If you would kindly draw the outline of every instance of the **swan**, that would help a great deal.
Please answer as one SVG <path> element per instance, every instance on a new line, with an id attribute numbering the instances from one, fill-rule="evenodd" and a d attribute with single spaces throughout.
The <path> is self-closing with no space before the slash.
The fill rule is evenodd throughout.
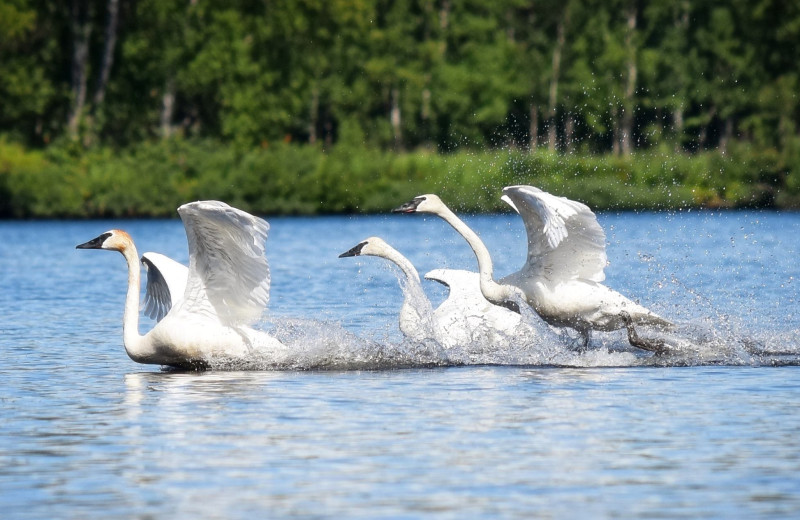
<path id="1" fill-rule="evenodd" d="M 373 256 L 383 258 L 395 264 L 400 270 L 398 277 L 405 294 L 399 317 L 399 326 L 402 333 L 412 341 L 420 342 L 426 339 L 433 339 L 447 348 L 469 345 L 478 334 L 509 333 L 522 325 L 520 315 L 492 304 L 480 294 L 478 274 L 462 270 L 436 269 L 426 274 L 425 278 L 441 283 L 449 289 L 448 297 L 434 310 L 422 287 L 418 271 L 407 258 L 379 237 L 369 237 L 338 257 Z"/>
<path id="2" fill-rule="evenodd" d="M 263 220 L 218 201 L 200 201 L 182 205 L 177 209 L 186 230 L 190 260 L 182 295 L 173 294 L 170 285 L 177 263 L 161 255 L 146 254 L 144 262 L 149 271 L 162 270 L 160 276 L 154 273 L 152 289 L 161 285 L 162 292 L 151 292 L 150 313 L 160 319 L 152 329 L 144 335 L 139 334 L 140 271 L 137 251 L 131 236 L 123 230 L 113 229 L 75 247 L 79 249 L 100 249 L 120 252 L 128 263 L 128 286 L 123 319 L 123 342 L 126 352 L 133 361 L 184 368 L 206 368 L 211 357 L 242 358 L 253 348 L 279 350 L 285 348 L 280 342 L 263 332 L 250 328 L 249 324 L 260 317 L 268 302 L 270 281 L 269 267 L 265 255 L 265 246 L 269 225 Z M 181 283 L 173 283 L 175 292 L 179 290 Z M 166 295 L 163 287 L 168 287 L 170 294 Z"/>
<path id="3" fill-rule="evenodd" d="M 607 331 L 618 330 L 626 325 L 621 313 L 627 311 L 632 323 L 671 328 L 671 323 L 599 282 L 605 279 L 604 270 L 607 260 L 605 249 L 605 235 L 594 214 L 586 205 L 563 197 L 558 197 L 531 186 L 510 186 L 503 189 L 502 199 L 522 216 L 528 237 L 528 252 L 526 264 L 518 271 L 503 278 L 498 282 L 494 280 L 491 256 L 481 239 L 434 194 L 421 195 L 393 210 L 398 213 L 431 213 L 442 218 L 464 237 L 475 253 L 479 267 L 481 293 L 491 302 L 514 309 L 520 300 L 527 302 L 546 323 L 557 327 L 569 327 L 578 331 L 583 338 L 583 346 L 588 346 L 592 330 Z"/>

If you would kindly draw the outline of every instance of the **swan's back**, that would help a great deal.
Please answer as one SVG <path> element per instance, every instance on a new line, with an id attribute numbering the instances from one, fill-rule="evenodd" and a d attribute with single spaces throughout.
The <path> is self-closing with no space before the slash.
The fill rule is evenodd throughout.
<path id="1" fill-rule="evenodd" d="M 447 287 L 449 293 L 444 303 L 453 304 L 476 300 L 485 300 L 480 290 L 480 279 L 478 273 L 464 270 L 450 269 L 434 269 L 425 274 L 425 279 L 435 281 Z"/>
<path id="2" fill-rule="evenodd" d="M 599 282 L 605 279 L 604 269 L 607 264 L 607 258 L 605 250 L 605 234 L 591 209 L 582 203 L 553 195 L 531 186 L 511 186 L 504 188 L 502 199 L 514 208 L 522 217 L 528 237 L 528 253 L 526 265 L 523 269 L 530 275 L 546 278 L 553 282 L 561 282 L 576 279 L 581 279 Z"/>
<path id="3" fill-rule="evenodd" d="M 435 269 L 425 274 L 426 279 L 436 281 L 448 287 L 449 293 L 446 299 L 435 309 L 434 314 L 436 320 L 446 331 L 449 335 L 457 337 L 466 333 L 471 339 L 477 329 L 495 329 L 499 331 L 509 331 L 516 327 L 521 321 L 520 315 L 502 307 L 493 304 L 485 299 L 480 289 L 480 277 L 478 273 L 464 270 L 446 269 Z"/>
<path id="4" fill-rule="evenodd" d="M 265 244 L 268 234 L 269 226 L 267 222 L 219 201 L 201 201 L 183 205 L 178 210 L 186 230 L 189 249 L 189 272 L 184 299 L 181 303 L 182 309 L 191 312 L 213 312 L 224 324 L 239 324 L 253 322 L 261 316 L 269 301 L 270 272 L 265 253 Z"/>

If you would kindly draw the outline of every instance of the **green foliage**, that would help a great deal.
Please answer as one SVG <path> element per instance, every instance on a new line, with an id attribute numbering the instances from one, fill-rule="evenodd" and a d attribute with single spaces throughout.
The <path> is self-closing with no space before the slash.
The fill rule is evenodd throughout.
<path id="1" fill-rule="evenodd" d="M 800 178 L 794 173 L 800 169 L 785 167 L 787 158 L 774 151 L 765 153 L 752 146 L 735 146 L 725 156 L 712 151 L 694 155 L 643 153 L 626 158 L 609 156 L 572 157 L 546 152 L 529 153 L 518 150 L 475 152 L 466 150 L 445 155 L 427 151 L 396 153 L 356 144 L 338 146 L 327 153 L 316 147 L 280 143 L 242 153 L 213 141 L 176 139 L 143 143 L 120 151 L 99 147 L 87 152 L 68 143 L 49 148 L 47 152 L 27 150 L 17 144 L 0 141 L 0 217 L 101 217 L 174 216 L 177 206 L 193 199 L 220 199 L 254 213 L 267 214 L 369 213 L 386 211 L 419 193 L 437 192 L 458 211 L 481 212 L 506 210 L 498 195 L 505 185 L 531 184 L 551 192 L 585 202 L 595 209 L 669 209 L 683 207 L 797 207 L 800 200 Z M 798 139 L 792 161 L 800 160 Z"/>
<path id="2" fill-rule="evenodd" d="M 242 151 L 286 140 L 331 146 L 339 140 L 344 123 L 357 124 L 369 145 L 393 150 L 482 148 L 525 145 L 554 124 L 560 149 L 577 139 L 580 150 L 604 152 L 617 148 L 623 118 L 630 119 L 633 146 L 641 150 L 663 147 L 692 151 L 725 147 L 733 139 L 781 151 L 800 126 L 796 64 L 800 58 L 800 4 L 775 0 L 715 2 L 530 0 L 501 0 L 489 3 L 472 0 L 304 0 L 293 2 L 146 0 L 119 3 L 119 25 L 108 25 L 110 1 L 76 1 L 70 11 L 49 0 L 0 0 L 0 132 L 30 145 L 48 144 L 67 134 L 87 145 L 129 146 L 154 137 L 175 135 L 222 140 Z M 86 94 L 77 136 L 69 134 L 66 117 L 76 108 L 80 91 Z M 103 54 L 113 43 L 111 67 L 104 67 Z M 105 96 L 98 95 L 104 70 L 108 75 Z M 86 78 L 74 74 L 82 63 Z M 77 53 L 84 38 L 87 54 Z"/>
<path id="3" fill-rule="evenodd" d="M 797 207 L 800 203 L 800 73 L 800 3 L 771 0 L 717 2 L 601 0 L 302 0 L 285 2 L 203 0 L 73 1 L 69 8 L 51 0 L 0 0 L 0 154 L 0 213 L 4 216 L 78 216 L 173 215 L 175 205 L 190 198 L 216 197 L 262 212 L 295 213 L 378 211 L 421 189 L 450 195 L 464 211 L 499 211 L 496 194 L 503 185 L 526 181 L 607 208 L 695 205 Z"/>

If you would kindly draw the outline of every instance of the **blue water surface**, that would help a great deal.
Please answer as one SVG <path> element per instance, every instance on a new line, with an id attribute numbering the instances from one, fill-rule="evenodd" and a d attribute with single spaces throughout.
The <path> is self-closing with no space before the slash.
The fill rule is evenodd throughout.
<path id="1" fill-rule="evenodd" d="M 498 353 L 488 365 L 430 366 L 358 365 L 363 349 L 404 349 L 396 318 L 403 297 L 392 270 L 377 258 L 337 258 L 367 236 L 379 235 L 409 257 L 421 273 L 440 267 L 475 269 L 471 250 L 443 221 L 419 216 L 272 218 L 267 250 L 272 273 L 270 310 L 262 325 L 270 329 L 290 321 L 306 335 L 297 348 L 338 351 L 334 362 L 319 364 L 319 356 L 285 371 L 262 367 L 246 371 L 175 372 L 131 362 L 122 348 L 121 321 L 126 279 L 123 259 L 116 253 L 74 250 L 74 246 L 112 228 L 126 229 L 142 251 L 157 251 L 187 262 L 186 238 L 179 220 L 0 222 L 0 508 L 3 518 L 251 518 L 255 517 L 472 518 L 790 518 L 800 516 L 800 392 L 798 299 L 800 214 L 765 212 L 680 212 L 599 214 L 608 242 L 607 284 L 687 328 L 713 338 L 701 356 L 656 359 L 647 353 L 631 352 L 620 334 L 596 335 L 591 351 L 573 356 L 567 364 L 518 364 Z M 500 277 L 519 268 L 527 254 L 522 223 L 513 214 L 464 217 L 487 243 Z M 444 297 L 444 289 L 427 281 L 425 287 L 435 304 Z M 142 332 L 153 324 L 143 318 Z"/>

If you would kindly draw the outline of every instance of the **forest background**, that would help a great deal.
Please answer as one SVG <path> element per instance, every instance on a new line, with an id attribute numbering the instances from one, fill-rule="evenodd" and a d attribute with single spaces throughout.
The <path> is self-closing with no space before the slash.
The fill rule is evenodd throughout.
<path id="1" fill-rule="evenodd" d="M 176 207 L 187 200 L 215 198 L 263 215 L 382 211 L 422 192 L 437 192 L 461 211 L 500 210 L 499 193 L 503 185 L 524 183 L 584 201 L 595 209 L 666 209 L 704 207 L 800 207 L 800 2 L 767 0 L 321 0 L 0 0 L 0 218 L 174 216 Z"/>

